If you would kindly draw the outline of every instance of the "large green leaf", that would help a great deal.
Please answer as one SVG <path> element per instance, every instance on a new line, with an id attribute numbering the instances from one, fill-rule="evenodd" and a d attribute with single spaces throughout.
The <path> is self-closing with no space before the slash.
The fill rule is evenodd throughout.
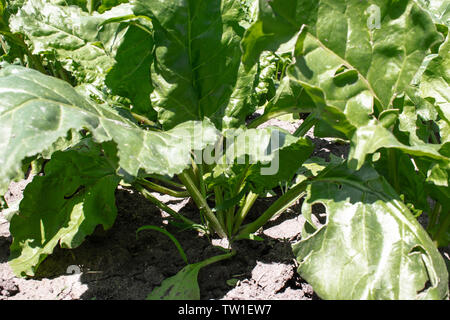
<path id="1" fill-rule="evenodd" d="M 151 23 L 146 19 L 134 16 L 130 5 L 113 6 L 127 1 L 109 1 L 100 5 L 99 9 L 102 13 L 108 9 L 112 9 L 102 14 L 97 13 L 89 14 L 86 8 L 86 1 L 79 3 L 75 1 L 46 1 L 28 1 L 14 17 L 11 22 L 14 30 L 24 33 L 30 40 L 35 53 L 54 53 L 56 59 L 77 78 L 80 83 L 91 83 L 102 88 L 105 84 L 111 89 L 113 94 L 129 98 L 133 106 L 133 112 L 145 115 L 150 119 L 155 118 L 155 111 L 151 108 L 150 95 L 152 89 L 150 77 L 150 66 L 152 61 L 153 41 L 151 31 Z M 74 4 L 79 6 L 67 6 Z"/>
<path id="2" fill-rule="evenodd" d="M 226 133 L 225 152 L 222 157 L 216 159 L 217 164 L 214 168 L 212 175 L 213 179 L 213 183 L 223 184 L 228 188 L 234 189 L 233 182 L 240 183 L 245 180 L 253 190 L 258 193 L 262 193 L 275 187 L 281 182 L 286 181 L 290 181 L 299 167 L 309 156 L 313 150 L 313 144 L 306 138 L 299 138 L 292 135 L 282 129 L 275 127 L 267 127 L 262 129 L 239 129 Z"/>
<path id="3" fill-rule="evenodd" d="M 241 63 L 240 42 L 245 29 L 247 15 L 238 1 L 225 0 L 219 1 L 192 1 L 176 0 L 172 1 L 136 0 L 134 6 L 134 15 L 151 17 L 153 23 L 155 44 L 154 61 L 152 68 L 152 82 L 155 88 L 152 97 L 152 104 L 158 112 L 159 120 L 166 129 L 189 119 L 193 120 L 208 116 L 218 128 L 234 126 L 238 123 L 242 123 L 246 116 L 253 111 L 254 105 L 250 103 L 252 97 L 256 67 L 247 72 Z"/>
<path id="4" fill-rule="evenodd" d="M 308 195 L 302 207 L 302 211 L 311 225 L 314 225 L 312 214 L 312 205 L 320 203 L 325 206 L 327 213 L 326 225 L 316 226 L 317 230 L 293 246 L 299 264 L 298 273 L 309 282 L 320 297 L 326 299 L 441 299 L 448 298 L 448 274 L 445 262 L 426 232 L 399 199 L 390 185 L 371 167 L 365 166 L 359 171 L 352 171 L 343 166 L 329 168 L 317 176 L 307 190 Z M 335 248 L 339 248 L 338 255 Z"/>
<path id="5" fill-rule="evenodd" d="M 141 114 L 153 120 L 157 114 L 151 107 L 150 94 L 152 90 L 150 79 L 150 66 L 152 59 L 153 42 L 151 32 L 151 24 L 148 19 L 134 16 L 130 5 L 126 4 L 114 6 L 127 1 L 109 1 L 100 5 L 99 10 L 104 13 L 100 14 L 96 12 L 90 13 L 86 12 L 86 4 L 78 1 L 53 1 L 33 0 L 25 3 L 11 20 L 12 31 L 23 33 L 30 39 L 34 54 L 50 53 L 81 83 L 91 83 L 102 88 L 106 85 L 111 89 L 113 94 L 129 98 L 134 108 L 133 112 Z"/>
<path id="6" fill-rule="evenodd" d="M 136 176 L 140 169 L 148 173 L 175 175 L 188 166 L 191 150 L 199 150 L 216 141 L 218 135 L 213 125 L 207 119 L 202 122 L 188 121 L 166 132 L 158 132 L 145 130 L 107 106 L 99 105 L 87 100 L 76 92 L 68 83 L 42 74 L 36 71 L 7 64 L 0 72 L 0 133 L 2 137 L 0 141 L 0 195 L 5 191 L 11 179 L 20 177 L 22 160 L 48 149 L 58 138 L 65 137 L 70 129 L 90 131 L 97 142 L 114 140 L 118 146 L 119 166 L 128 174 Z"/>
<path id="7" fill-rule="evenodd" d="M 10 18 L 10 27 L 13 32 L 21 32 L 31 40 L 33 54 L 48 53 L 54 53 L 63 66 L 68 70 L 81 82 L 87 82 L 101 85 L 107 72 L 114 64 L 114 52 L 128 28 L 120 28 L 120 24 L 108 24 L 101 27 L 101 24 L 111 18 L 123 16 L 132 15 L 131 6 L 126 4 L 115 8 L 107 13 L 90 15 L 75 6 L 61 6 L 40 0 L 28 1 L 19 9 L 18 13 Z"/>
<path id="8" fill-rule="evenodd" d="M 97 225 L 101 224 L 105 230 L 113 225 L 117 212 L 115 201 L 114 192 L 120 180 L 116 173 L 117 161 L 113 142 L 107 142 L 101 147 L 90 142 L 81 144 L 73 150 L 55 153 L 50 161 L 45 167 L 45 176 L 36 176 L 24 191 L 24 197 L 19 206 L 19 214 L 14 215 L 11 220 L 10 230 L 13 237 L 13 242 L 10 248 L 10 257 L 9 264 L 18 277 L 24 275 L 33 276 L 37 268 L 47 255 L 52 253 L 54 248 L 59 244 L 65 248 L 73 248 L 79 246 L 87 235 L 91 234 Z"/>
<path id="9" fill-rule="evenodd" d="M 412 1 L 361 1 L 357 0 L 308 2 L 303 0 L 293 1 L 274 0 L 270 2 L 260 1 L 260 9 L 258 19 L 247 32 L 242 43 L 245 63 L 251 66 L 263 50 L 276 50 L 297 38 L 294 50 L 296 61 L 289 69 L 288 74 L 295 81 L 299 81 L 302 86 L 309 86 L 322 90 L 330 119 L 322 118 L 316 132 L 325 135 L 336 135 L 336 130 L 342 133 L 348 133 L 348 123 L 355 127 L 367 124 L 370 115 L 375 111 L 379 112 L 390 107 L 394 98 L 405 90 L 421 65 L 429 48 L 442 39 L 430 16 Z M 344 120 L 337 124 L 334 120 Z"/>
<path id="10" fill-rule="evenodd" d="M 414 1 L 365 1 L 353 0 L 339 1 L 323 0 L 315 2 L 274 0 L 270 2 L 260 1 L 260 14 L 258 20 L 247 33 L 243 42 L 245 53 L 245 61 L 252 62 L 264 47 L 272 48 L 274 44 L 280 45 L 282 40 L 290 39 L 301 30 L 296 50 L 297 62 L 291 73 L 296 79 L 320 87 L 325 93 L 328 101 L 344 110 L 358 104 L 370 111 L 373 106 L 372 97 L 381 105 L 382 110 L 390 105 L 393 98 L 407 86 L 420 66 L 429 48 L 441 38 L 429 15 L 417 6 Z M 309 27 L 301 29 L 305 24 Z"/>

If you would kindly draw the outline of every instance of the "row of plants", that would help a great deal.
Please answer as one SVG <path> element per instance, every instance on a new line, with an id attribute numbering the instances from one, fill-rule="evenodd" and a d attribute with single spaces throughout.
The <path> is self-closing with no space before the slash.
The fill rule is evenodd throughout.
<path id="1" fill-rule="evenodd" d="M 27 172 L 38 173 L 27 187 L 19 206 L 11 208 L 1 201 L 13 237 L 9 265 L 18 276 L 33 276 L 41 262 L 57 247 L 76 248 L 100 225 L 105 229 L 112 227 L 117 214 L 114 193 L 118 185 L 136 190 L 171 216 L 171 222 L 181 229 L 194 229 L 210 237 L 226 238 L 230 247 L 223 255 L 188 265 L 148 296 L 153 299 L 200 298 L 196 275 L 203 266 L 235 256 L 234 243 L 245 240 L 261 241 L 257 233 L 265 223 L 302 198 L 301 214 L 306 218 L 301 240 L 292 247 L 299 264 L 298 272 L 323 299 L 448 299 L 448 270 L 438 248 L 448 246 L 450 237 L 449 173 L 450 169 L 450 68 L 449 45 L 450 5 L 444 0 L 325 0 L 315 1 L 293 0 L 212 0 L 134 1 L 114 0 L 0 0 L 0 195 L 4 195 L 11 181 L 22 179 Z M 331 158 L 329 162 L 310 156 L 315 146 L 305 134 L 313 127 L 315 136 L 339 139 L 350 143 L 349 159 Z M 171 209 L 153 195 L 153 191 L 177 197 L 191 196 L 198 208 L 199 218 L 196 222 Z M 267 121 L 287 114 L 308 115 L 294 134 L 277 127 L 258 127 Z M 247 218 L 255 202 L 281 187 L 286 186 L 273 203 L 253 221 Z M 311 207 L 321 203 L 326 209 L 326 224 L 318 224 Z M 423 214 L 429 218 L 426 230 L 416 219 Z M 256 119 L 248 120 L 259 109 L 264 111 Z M 166 232 L 152 225 L 140 228 Z M 169 235 L 183 254 L 182 245 Z"/>

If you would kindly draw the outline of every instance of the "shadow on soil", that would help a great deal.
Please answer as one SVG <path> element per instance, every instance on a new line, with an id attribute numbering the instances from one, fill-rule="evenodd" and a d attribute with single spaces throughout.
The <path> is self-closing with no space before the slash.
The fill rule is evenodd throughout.
<path id="1" fill-rule="evenodd" d="M 5 237 L 0 234 L 0 263 L 4 263 L 8 261 L 9 247 L 12 241 L 11 237 L 9 236 Z"/>

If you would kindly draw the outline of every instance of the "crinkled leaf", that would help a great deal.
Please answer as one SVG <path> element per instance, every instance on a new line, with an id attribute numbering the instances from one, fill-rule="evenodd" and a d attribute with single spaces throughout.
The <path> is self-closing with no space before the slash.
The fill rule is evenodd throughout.
<path id="1" fill-rule="evenodd" d="M 33 0 L 25 3 L 19 10 L 17 14 L 11 17 L 10 25 L 13 32 L 20 32 L 26 35 L 31 41 L 34 55 L 47 52 L 55 52 L 58 60 L 60 60 L 65 68 L 73 73 L 78 80 L 82 82 L 89 82 L 102 81 L 101 76 L 113 65 L 114 61 L 99 44 L 99 24 L 107 18 L 92 17 L 87 13 L 82 11 L 79 7 L 73 6 L 63 7 L 45 1 Z"/>
<path id="2" fill-rule="evenodd" d="M 216 129 L 209 121 L 197 122 L 188 121 L 166 132 L 145 131 L 109 107 L 96 104 L 79 95 L 68 83 L 42 74 L 36 71 L 16 66 L 9 65 L 0 70 L 0 131 L 2 138 L 0 142 L 0 195 L 6 190 L 10 180 L 21 174 L 20 165 L 22 160 L 48 149 L 58 139 L 65 136 L 70 129 L 78 130 L 85 129 L 90 131 L 97 142 L 113 140 L 118 144 L 119 165 L 124 171 L 135 177 L 141 168 L 144 172 L 173 175 L 179 173 L 189 164 L 190 150 L 200 150 L 216 141 L 217 137 Z"/>
<path id="3" fill-rule="evenodd" d="M 277 76 L 277 67 L 279 60 L 273 53 L 265 52 L 261 55 L 260 60 L 258 78 L 258 83 L 255 89 L 255 92 L 258 98 L 257 99 L 259 105 L 263 105 L 266 101 L 271 99 L 274 94 L 275 90 L 275 84 Z"/>
<path id="4" fill-rule="evenodd" d="M 102 87 L 106 84 L 111 89 L 113 94 L 129 98 L 133 106 L 133 112 L 145 115 L 151 120 L 157 115 L 151 107 L 150 96 L 152 89 L 150 77 L 150 65 L 152 61 L 153 40 L 151 33 L 151 24 L 148 19 L 134 16 L 130 5 L 115 6 L 129 1 L 102 1 L 97 10 L 103 14 L 94 13 L 92 15 L 86 12 L 86 1 L 58 1 L 45 2 L 40 1 L 28 3 L 14 18 L 13 25 L 15 29 L 27 35 L 31 40 L 35 52 L 55 52 L 55 58 L 74 74 L 77 79 L 84 84 L 89 83 Z M 37 15 L 38 11 L 46 12 L 46 15 Z M 80 7 L 68 7 L 68 5 L 77 4 Z"/>
<path id="5" fill-rule="evenodd" d="M 110 18 L 133 15 L 130 5 L 124 4 L 102 14 L 95 13 L 91 15 L 76 6 L 63 6 L 40 0 L 29 0 L 19 9 L 18 13 L 10 18 L 10 26 L 13 31 L 23 33 L 30 39 L 34 54 L 47 53 L 54 53 L 57 60 L 81 82 L 102 85 L 106 74 L 115 64 L 114 56 L 117 49 L 129 29 L 117 23 L 101 25 Z"/>
<path id="6" fill-rule="evenodd" d="M 73 248 L 79 246 L 87 236 L 93 232 L 96 226 L 101 224 L 105 230 L 113 225 L 117 212 L 115 201 L 114 192 L 120 180 L 116 173 L 117 160 L 114 151 L 115 147 L 112 142 L 108 142 L 101 147 L 92 143 L 80 145 L 77 149 L 64 152 L 56 152 L 46 166 L 44 176 L 35 176 L 33 180 L 26 188 L 24 192 L 24 197 L 19 206 L 19 214 L 14 215 L 11 220 L 10 229 L 13 239 L 10 249 L 10 255 L 9 264 L 18 277 L 24 275 L 33 276 L 37 267 L 58 244 L 65 248 Z"/>
<path id="7" fill-rule="evenodd" d="M 318 176 L 307 189 L 308 195 L 302 207 L 303 214 L 312 215 L 312 204 L 320 203 L 325 206 L 327 213 L 327 222 L 314 233 L 293 246 L 299 264 L 298 273 L 313 286 L 316 293 L 323 299 L 441 299 L 448 298 L 448 274 L 445 262 L 426 232 L 399 199 L 393 190 L 377 172 L 367 165 L 357 172 L 348 169 L 344 166 L 339 166 Z M 335 254 L 338 247 L 340 254 Z"/>
<path id="8" fill-rule="evenodd" d="M 240 42 L 245 30 L 246 14 L 238 1 L 225 0 L 219 1 L 186 1 L 178 0 L 172 1 L 138 0 L 133 3 L 135 15 L 151 17 L 153 23 L 155 44 L 154 61 L 152 68 L 152 83 L 155 88 L 152 97 L 152 104 L 158 112 L 159 120 L 165 128 L 170 128 L 184 121 L 200 119 L 205 116 L 210 118 L 217 127 L 231 127 L 244 121 L 245 117 L 253 112 L 254 105 L 250 103 L 253 97 L 252 92 L 254 79 L 256 74 L 256 67 L 247 72 L 241 63 L 241 55 Z"/>

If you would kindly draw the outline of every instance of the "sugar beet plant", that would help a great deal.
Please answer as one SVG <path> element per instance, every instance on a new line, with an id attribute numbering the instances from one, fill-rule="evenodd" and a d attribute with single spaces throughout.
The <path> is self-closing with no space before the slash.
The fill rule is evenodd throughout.
<path id="1" fill-rule="evenodd" d="M 313 1 L 291 0 L 220 0 L 128 1 L 0 0 L 1 61 L 0 78 L 0 194 L 4 195 L 11 180 L 21 179 L 27 171 L 40 172 L 26 188 L 19 208 L 5 208 L 13 238 L 9 263 L 18 276 L 33 276 L 38 265 L 58 246 L 76 248 L 99 225 L 108 230 L 116 218 L 114 191 L 119 185 L 136 190 L 171 216 L 171 223 L 229 241 L 229 252 L 202 262 L 190 264 L 151 293 L 150 298 L 200 298 L 196 274 L 205 265 L 234 256 L 233 243 L 246 239 L 258 240 L 256 233 L 267 221 L 303 197 L 302 213 L 306 219 L 301 240 L 292 247 L 299 264 L 298 271 L 323 299 L 448 299 L 448 269 L 436 247 L 449 245 L 450 227 L 449 177 L 450 167 L 450 111 L 449 2 L 437 0 L 323 0 Z M 312 157 L 313 143 L 305 135 L 312 127 L 316 136 L 336 138 L 350 142 L 348 160 L 331 157 L 330 162 Z M 155 191 L 178 197 L 191 196 L 198 208 L 200 222 L 195 222 L 166 206 L 151 193 Z M 308 115 L 294 135 L 273 126 L 259 127 L 267 121 L 285 114 Z M 247 216 L 255 201 L 282 185 L 289 187 L 253 222 Z M 318 224 L 311 207 L 321 203 L 326 209 L 326 223 Z M 429 218 L 426 230 L 416 220 L 423 214 Z M 264 113 L 249 122 L 249 116 L 261 108 Z M 142 229 L 165 231 L 150 225 Z M 181 245 L 169 234 L 182 254 Z"/>

